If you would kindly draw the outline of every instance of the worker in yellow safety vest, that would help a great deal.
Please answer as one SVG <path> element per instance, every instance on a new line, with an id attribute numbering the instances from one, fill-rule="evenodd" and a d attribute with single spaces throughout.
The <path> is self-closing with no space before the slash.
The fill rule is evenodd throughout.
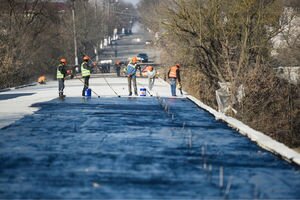
<path id="1" fill-rule="evenodd" d="M 177 64 L 174 66 L 170 67 L 170 69 L 168 73 L 168 77 L 170 81 L 171 88 L 171 92 L 172 96 L 176 96 L 176 82 L 178 81 L 180 89 L 181 87 L 181 82 L 180 73 L 180 69 L 179 71 L 180 66 L 181 65 Z"/>
<path id="2" fill-rule="evenodd" d="M 58 81 L 59 85 L 59 97 L 62 98 L 66 96 L 63 93 L 64 87 L 65 89 L 65 85 L 64 83 L 67 72 L 66 73 L 66 68 L 67 60 L 65 58 L 61 58 L 60 61 L 60 63 L 58 67 L 57 68 L 57 73 L 56 77 Z"/>
<path id="3" fill-rule="evenodd" d="M 89 81 L 91 73 L 91 67 L 88 63 L 90 59 L 89 56 L 84 56 L 83 59 L 83 61 L 81 65 L 81 70 L 82 76 L 84 79 L 84 86 L 82 92 L 82 96 L 85 96 L 85 92 L 89 87 Z"/>

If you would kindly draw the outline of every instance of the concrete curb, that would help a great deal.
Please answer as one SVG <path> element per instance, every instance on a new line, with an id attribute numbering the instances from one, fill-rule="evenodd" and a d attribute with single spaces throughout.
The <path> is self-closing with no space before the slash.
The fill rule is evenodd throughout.
<path id="1" fill-rule="evenodd" d="M 27 87 L 35 86 L 38 84 L 36 83 L 30 83 L 32 84 L 28 84 L 15 87 L 14 89 L 19 89 Z"/>
<path id="2" fill-rule="evenodd" d="M 282 157 L 284 159 L 291 163 L 298 164 L 296 165 L 300 166 L 300 154 L 283 144 L 262 133 L 262 132 L 257 131 L 246 125 L 242 122 L 234 118 L 226 116 L 226 115 L 217 111 L 201 102 L 201 101 L 190 95 L 186 95 L 187 99 L 191 100 L 193 102 L 203 109 L 207 111 L 216 117 L 217 120 L 221 120 L 227 123 L 231 127 L 235 129 L 240 133 L 245 136 L 246 136 L 252 141 L 256 143 L 261 147 L 266 150 L 271 152 Z"/>
<path id="3" fill-rule="evenodd" d="M 13 90 L 15 90 L 28 87 L 36 86 L 38 84 L 36 83 L 32 83 L 30 84 L 29 84 L 18 86 L 11 88 L 2 89 L 1 88 L 0 93 L 3 92 L 7 92 Z"/>
<path id="4" fill-rule="evenodd" d="M 11 89 L 9 88 L 7 89 L 2 89 L 1 88 L 0 93 L 3 92 L 11 91 Z"/>

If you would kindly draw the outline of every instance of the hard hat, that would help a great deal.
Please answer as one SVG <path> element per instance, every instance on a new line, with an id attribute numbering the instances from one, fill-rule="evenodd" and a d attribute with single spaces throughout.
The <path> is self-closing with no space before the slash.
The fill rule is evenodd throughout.
<path id="1" fill-rule="evenodd" d="M 90 59 L 89 56 L 85 56 L 84 55 L 83 60 L 88 61 Z"/>
<path id="2" fill-rule="evenodd" d="M 153 66 L 148 66 L 148 70 L 151 71 L 153 71 Z"/>
<path id="3" fill-rule="evenodd" d="M 62 58 L 61 57 L 60 62 L 66 64 L 67 62 L 68 61 L 64 58 Z"/>
<path id="4" fill-rule="evenodd" d="M 133 63 L 136 63 L 138 61 L 137 57 L 133 57 L 132 60 Z"/>

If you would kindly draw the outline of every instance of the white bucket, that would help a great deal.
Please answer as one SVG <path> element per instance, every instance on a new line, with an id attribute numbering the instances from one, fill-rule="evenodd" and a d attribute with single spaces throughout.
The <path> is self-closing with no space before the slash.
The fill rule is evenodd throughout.
<path id="1" fill-rule="evenodd" d="M 140 88 L 140 96 L 146 96 L 146 88 Z"/>

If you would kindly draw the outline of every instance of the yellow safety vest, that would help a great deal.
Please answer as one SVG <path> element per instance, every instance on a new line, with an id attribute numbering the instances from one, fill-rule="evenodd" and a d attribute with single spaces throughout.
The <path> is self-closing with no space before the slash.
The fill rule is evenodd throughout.
<path id="1" fill-rule="evenodd" d="M 85 77 L 90 76 L 90 70 L 84 68 L 85 63 L 87 66 L 87 62 L 83 62 L 81 65 L 81 69 L 82 77 Z"/>
<path id="2" fill-rule="evenodd" d="M 57 74 L 56 78 L 59 79 L 63 79 L 64 78 L 64 74 L 63 74 L 59 71 L 59 67 L 62 66 L 64 66 L 60 64 L 57 68 Z"/>

